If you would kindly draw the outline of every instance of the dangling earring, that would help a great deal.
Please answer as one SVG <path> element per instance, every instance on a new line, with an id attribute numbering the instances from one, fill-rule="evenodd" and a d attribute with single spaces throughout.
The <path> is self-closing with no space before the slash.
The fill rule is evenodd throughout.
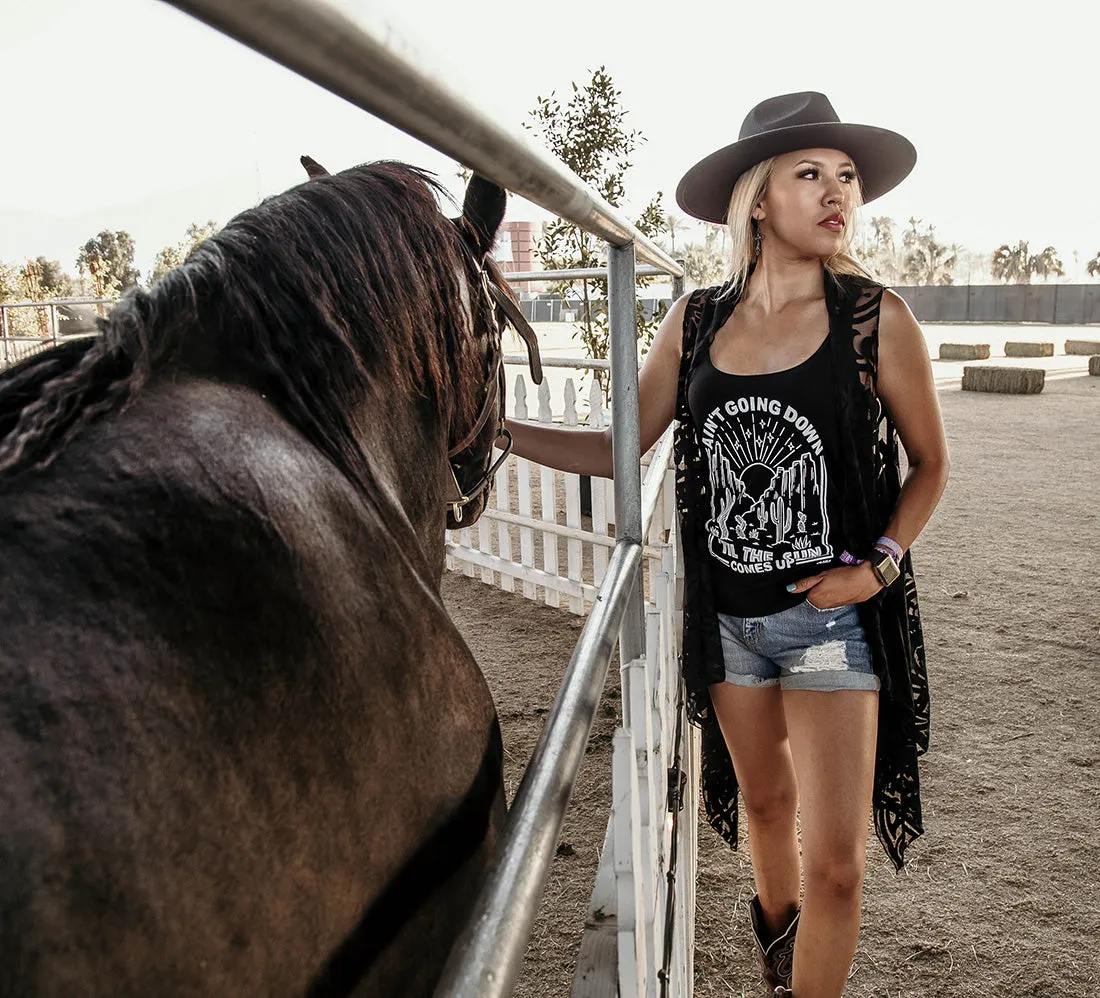
<path id="1" fill-rule="evenodd" d="M 759 221 L 752 219 L 754 254 L 755 258 L 759 259 L 762 253 L 762 233 Z"/>

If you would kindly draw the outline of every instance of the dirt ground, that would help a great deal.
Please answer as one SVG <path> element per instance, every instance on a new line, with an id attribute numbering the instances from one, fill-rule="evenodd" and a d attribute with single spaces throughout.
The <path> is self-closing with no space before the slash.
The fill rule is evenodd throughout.
<path id="1" fill-rule="evenodd" d="M 908 867 L 897 875 L 870 834 L 861 939 L 846 995 L 850 998 L 1096 998 L 1100 993 L 1100 693 L 1100 589 L 1095 562 L 1100 549 L 1100 377 L 1050 381 L 1041 396 L 999 396 L 947 391 L 940 394 L 953 461 L 951 482 L 939 510 L 914 549 L 926 636 L 932 700 L 932 746 L 921 767 L 926 834 L 910 849 Z M 513 795 L 583 622 L 573 616 L 449 573 L 443 584 L 448 605 L 487 675 L 500 711 L 507 753 L 507 791 Z M 614 667 L 541 907 L 517 995 L 532 998 L 568 995 L 579 936 L 608 816 L 611 735 L 618 712 L 619 690 Z M 695 991 L 699 998 L 764 995 L 749 946 L 746 902 L 753 892 L 747 847 L 732 853 L 705 824 L 700 833 Z"/>

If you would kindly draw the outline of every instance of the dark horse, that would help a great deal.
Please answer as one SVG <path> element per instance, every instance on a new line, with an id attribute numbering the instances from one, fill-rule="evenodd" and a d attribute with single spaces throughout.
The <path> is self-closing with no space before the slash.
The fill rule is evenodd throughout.
<path id="1" fill-rule="evenodd" d="M 439 213 L 434 182 L 413 167 L 380 162 L 309 181 L 238 216 L 151 290 L 132 293 L 106 319 L 101 338 L 65 344 L 0 375 L 0 993 L 4 998 L 409 995 L 429 994 L 476 892 L 504 817 L 499 727 L 487 685 L 440 600 L 446 503 L 472 523 L 486 504 L 485 475 L 501 425 L 503 386 L 500 319 L 515 308 L 487 254 L 504 212 L 505 192 L 475 177 L 458 220 Z"/>

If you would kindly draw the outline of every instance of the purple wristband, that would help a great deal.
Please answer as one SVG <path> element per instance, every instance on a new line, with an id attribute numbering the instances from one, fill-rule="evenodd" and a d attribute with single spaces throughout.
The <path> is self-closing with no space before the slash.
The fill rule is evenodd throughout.
<path id="1" fill-rule="evenodd" d="M 888 537 L 882 536 L 876 541 L 874 546 L 892 554 L 896 562 L 900 564 L 904 556 L 904 552 L 900 545 Z"/>
<path id="2" fill-rule="evenodd" d="M 840 560 L 846 564 L 854 566 L 864 563 L 864 560 L 856 558 L 847 551 L 845 550 L 839 556 Z"/>

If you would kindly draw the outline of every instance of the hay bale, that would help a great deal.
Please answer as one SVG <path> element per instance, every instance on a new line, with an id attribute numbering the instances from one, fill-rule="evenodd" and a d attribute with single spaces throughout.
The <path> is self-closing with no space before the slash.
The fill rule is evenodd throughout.
<path id="1" fill-rule="evenodd" d="M 986 360 L 990 358 L 990 344 L 973 344 L 941 343 L 939 351 L 939 360 L 946 360 L 965 361 L 972 360 Z"/>
<path id="2" fill-rule="evenodd" d="M 1054 343 L 1028 342 L 1005 342 L 1005 357 L 1023 357 L 1027 358 L 1040 357 L 1054 357 Z"/>
<path id="3" fill-rule="evenodd" d="M 1045 372 L 1041 369 L 990 366 L 980 367 L 968 367 L 963 368 L 962 390 L 1014 394 L 1036 394 L 1042 392 L 1045 382 Z"/>
<path id="4" fill-rule="evenodd" d="M 1100 355 L 1100 341 L 1078 340 L 1065 340 L 1065 355 Z"/>
<path id="5" fill-rule="evenodd" d="M 1089 374 L 1095 376 L 1100 376 L 1100 355 L 1096 356 L 1089 357 Z"/>

